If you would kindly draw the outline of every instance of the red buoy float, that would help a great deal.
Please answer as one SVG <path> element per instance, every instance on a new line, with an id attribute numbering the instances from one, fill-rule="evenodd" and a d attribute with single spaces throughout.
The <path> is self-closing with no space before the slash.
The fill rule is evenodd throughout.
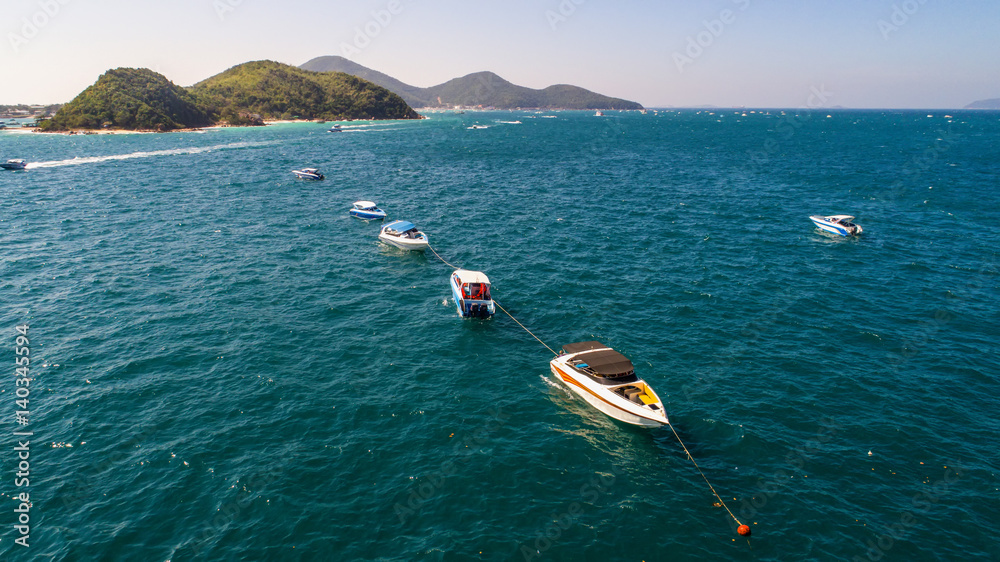
<path id="1" fill-rule="evenodd" d="M 742 536 L 750 536 L 751 534 L 751 530 L 749 526 L 744 524 L 745 525 L 740 525 L 737 530 L 738 534 Z"/>

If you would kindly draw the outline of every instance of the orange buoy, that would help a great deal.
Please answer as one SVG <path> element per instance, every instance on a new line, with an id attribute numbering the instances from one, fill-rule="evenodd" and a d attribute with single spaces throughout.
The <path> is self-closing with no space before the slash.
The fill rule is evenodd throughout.
<path id="1" fill-rule="evenodd" d="M 742 536 L 750 536 L 751 534 L 751 530 L 749 526 L 744 524 L 745 525 L 740 525 L 737 530 L 738 534 Z"/>

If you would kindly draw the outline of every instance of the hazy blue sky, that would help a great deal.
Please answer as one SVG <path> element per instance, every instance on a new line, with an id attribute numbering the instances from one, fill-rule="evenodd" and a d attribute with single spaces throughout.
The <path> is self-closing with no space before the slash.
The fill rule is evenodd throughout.
<path id="1" fill-rule="evenodd" d="M 297 65 L 317 56 L 349 53 L 352 60 L 417 86 L 429 86 L 476 71 L 491 70 L 517 84 L 537 88 L 559 83 L 570 83 L 653 107 L 700 105 L 774 107 L 806 106 L 814 89 L 825 93 L 822 105 L 867 108 L 956 108 L 978 99 L 1000 97 L 1000 2 L 989 0 L 950 2 L 939 0 L 716 0 L 699 2 L 666 0 L 281 0 L 3 0 L 0 103 L 68 102 L 107 69 L 122 66 L 152 68 L 180 85 L 190 85 L 243 61 L 269 59 Z"/>

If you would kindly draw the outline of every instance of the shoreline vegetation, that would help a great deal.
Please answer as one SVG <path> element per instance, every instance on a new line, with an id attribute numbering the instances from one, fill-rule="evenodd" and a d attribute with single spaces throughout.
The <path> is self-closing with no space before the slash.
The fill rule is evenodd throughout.
<path id="1" fill-rule="evenodd" d="M 40 122 L 38 130 L 45 132 L 102 132 L 115 131 L 162 132 L 199 129 L 217 126 L 260 126 L 277 120 L 326 121 L 417 119 L 421 118 L 403 99 L 382 87 L 347 74 L 335 72 L 313 72 L 271 61 L 254 61 L 235 66 L 188 88 L 180 87 L 161 75 L 148 69 L 119 68 L 106 71 L 96 82 L 59 109 L 52 118 Z"/>

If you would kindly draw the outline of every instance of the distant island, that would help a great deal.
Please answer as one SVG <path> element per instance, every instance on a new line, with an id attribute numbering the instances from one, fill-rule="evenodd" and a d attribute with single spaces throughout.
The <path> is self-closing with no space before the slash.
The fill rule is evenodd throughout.
<path id="1" fill-rule="evenodd" d="M 319 72 L 342 72 L 370 81 L 393 92 L 401 97 L 412 107 L 452 107 L 456 106 L 504 109 L 530 108 L 535 109 L 577 109 L 581 110 L 612 109 L 634 110 L 643 109 L 642 105 L 631 101 L 605 96 L 576 86 L 566 85 L 554 85 L 541 90 L 531 89 L 513 84 L 491 72 L 478 72 L 428 88 L 421 88 L 409 85 L 385 74 L 365 67 L 340 56 L 325 56 L 315 58 L 301 65 L 301 69 Z"/>
<path id="2" fill-rule="evenodd" d="M 964 109 L 976 109 L 995 110 L 1000 109 L 1000 98 L 995 99 L 991 99 L 983 100 L 976 101 L 966 106 Z"/>
<path id="3" fill-rule="evenodd" d="M 53 117 L 40 123 L 42 131 L 63 131 L 81 129 L 110 129 L 166 131 L 221 124 L 234 125 L 261 125 L 265 120 L 288 119 L 350 120 L 355 119 L 416 119 L 421 118 L 403 99 L 383 87 L 344 73 L 318 73 L 271 61 L 256 61 L 238 65 L 189 88 L 179 87 L 160 74 L 147 69 L 121 68 L 110 70 L 70 102 L 59 108 Z"/>

